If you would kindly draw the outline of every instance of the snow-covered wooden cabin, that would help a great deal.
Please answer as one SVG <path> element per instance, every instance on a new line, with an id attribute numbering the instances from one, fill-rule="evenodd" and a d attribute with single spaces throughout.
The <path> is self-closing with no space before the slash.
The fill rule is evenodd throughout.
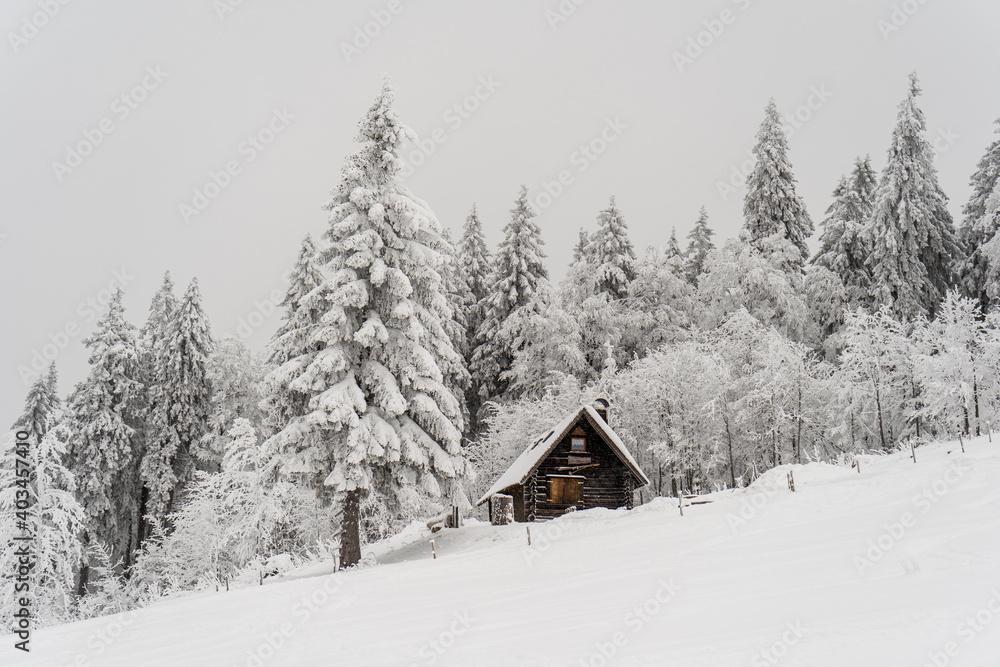
<path id="1" fill-rule="evenodd" d="M 616 508 L 633 506 L 633 491 L 651 483 L 620 439 L 609 425 L 607 400 L 600 399 L 593 405 L 581 406 L 530 445 L 525 450 L 477 503 L 491 502 L 495 493 L 513 496 L 514 520 L 518 522 L 546 520 L 560 516 L 572 508 L 580 510 L 595 507 Z"/>

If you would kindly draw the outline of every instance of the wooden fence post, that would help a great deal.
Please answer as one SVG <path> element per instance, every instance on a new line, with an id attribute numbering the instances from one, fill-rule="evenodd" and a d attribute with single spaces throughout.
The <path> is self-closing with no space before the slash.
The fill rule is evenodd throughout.
<path id="1" fill-rule="evenodd" d="M 787 481 L 789 489 L 793 492 L 795 492 L 795 484 L 794 480 L 793 471 L 789 470 L 787 474 Z"/>

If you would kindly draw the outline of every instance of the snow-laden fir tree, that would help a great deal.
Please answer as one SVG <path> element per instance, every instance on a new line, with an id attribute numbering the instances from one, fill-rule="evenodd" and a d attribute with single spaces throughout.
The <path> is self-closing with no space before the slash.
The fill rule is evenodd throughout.
<path id="1" fill-rule="evenodd" d="M 159 346 L 164 345 L 168 337 L 168 327 L 173 318 L 177 303 L 176 297 L 174 293 L 174 284 L 168 271 L 165 271 L 161 285 L 150 303 L 149 312 L 146 322 L 140 330 L 137 339 L 146 382 L 151 385 L 155 383 L 157 374 L 157 355 L 159 351 Z"/>
<path id="2" fill-rule="evenodd" d="M 326 311 L 326 303 L 317 289 L 325 283 L 324 273 L 318 263 L 317 248 L 308 234 L 302 241 L 299 252 L 289 275 L 289 285 L 281 305 L 283 311 L 281 324 L 266 347 L 266 361 L 272 368 L 265 378 L 261 406 L 265 413 L 266 434 L 273 434 L 285 428 L 291 420 L 306 413 L 311 392 L 307 387 L 292 388 L 292 384 L 302 373 L 322 347 L 315 337 L 322 327 L 321 320 Z"/>
<path id="3" fill-rule="evenodd" d="M 13 614 L 21 605 L 16 602 L 26 594 L 16 589 L 17 582 L 11 574 L 18 571 L 19 557 L 15 552 L 26 543 L 15 538 L 25 533 L 18 529 L 18 491 L 27 490 L 30 495 L 33 539 L 29 545 L 34 558 L 31 580 L 32 626 L 38 627 L 75 620 L 77 573 L 84 556 L 82 535 L 86 527 L 85 511 L 73 494 L 75 483 L 73 476 L 62 463 L 71 434 L 63 423 L 48 428 L 46 435 L 29 448 L 30 477 L 16 477 L 13 469 L 6 466 L 0 470 L 0 565 L 5 576 L 0 576 L 0 632 L 13 633 Z M 0 447 L 0 455 L 5 460 L 12 460 L 15 452 Z"/>
<path id="4" fill-rule="evenodd" d="M 584 228 L 581 227 L 578 233 L 578 240 L 573 250 L 573 263 L 577 263 L 585 259 L 590 259 L 590 237 Z"/>
<path id="5" fill-rule="evenodd" d="M 462 237 L 459 246 L 458 269 L 465 278 L 469 291 L 470 301 L 464 305 L 468 339 L 472 340 L 483 318 L 479 305 L 487 296 L 492 286 L 492 278 L 491 257 L 485 239 L 482 224 L 479 218 L 477 209 L 474 205 L 464 224 Z"/>
<path id="6" fill-rule="evenodd" d="M 593 254 L 592 263 L 596 266 L 597 291 L 606 293 L 613 298 L 618 299 L 625 297 L 630 283 L 635 277 L 635 262 L 636 256 L 631 242 L 628 236 L 628 227 L 613 195 L 607 208 L 598 213 L 598 228 L 590 239 L 590 247 Z"/>
<path id="7" fill-rule="evenodd" d="M 671 259 L 682 257 L 682 252 L 679 245 L 676 234 L 676 227 L 672 227 L 666 251 L 666 258 Z"/>
<path id="8" fill-rule="evenodd" d="M 25 430 L 29 435 L 31 442 L 38 443 L 52 426 L 58 421 L 61 402 L 57 393 L 57 374 L 55 363 L 51 362 L 47 375 L 39 377 L 31 386 L 25 401 L 24 411 L 12 426 L 11 431 L 15 431 Z"/>
<path id="9" fill-rule="evenodd" d="M 747 191 L 744 202 L 745 227 L 750 244 L 759 250 L 764 251 L 774 246 L 764 242 L 768 237 L 776 236 L 788 240 L 799 250 L 801 257 L 795 258 L 790 267 L 800 269 L 808 257 L 809 251 L 806 242 L 813 232 L 813 223 L 802 200 L 796 192 L 796 181 L 788 156 L 787 140 L 775 102 L 772 98 L 765 109 L 765 117 L 757 134 L 757 142 L 753 150 L 755 164 L 747 179 Z"/>
<path id="10" fill-rule="evenodd" d="M 147 416 L 141 412 L 143 391 L 139 358 L 133 325 L 125 320 L 122 305 L 122 292 L 118 289 L 110 300 L 107 313 L 98 320 L 95 332 L 83 341 L 89 351 L 90 372 L 85 380 L 78 384 L 68 400 L 64 420 L 68 433 L 66 465 L 76 479 L 75 493 L 86 512 L 85 544 L 100 543 L 108 547 L 114 560 L 123 559 L 127 564 L 135 545 L 134 539 L 140 492 L 137 473 L 137 428 Z M 86 584 L 85 572 L 80 577 Z"/>
<path id="11" fill-rule="evenodd" d="M 947 209 L 947 198 L 941 189 L 933 162 L 935 153 L 927 139 L 925 118 L 915 99 L 921 92 L 915 73 L 910 75 L 908 95 L 900 105 L 885 168 L 875 195 L 875 206 L 866 234 L 866 245 L 871 249 L 867 264 L 872 276 L 872 296 L 876 307 L 887 306 L 900 320 L 910 320 L 923 315 L 932 316 L 953 280 L 954 268 L 961 259 L 961 250 L 954 233 L 951 216 Z"/>
<path id="12" fill-rule="evenodd" d="M 542 242 L 539 225 L 534 221 L 535 213 L 529 201 L 527 187 L 522 185 L 515 207 L 511 210 L 512 218 L 504 228 L 505 237 L 499 246 L 494 264 L 493 284 L 482 305 L 483 321 L 477 332 L 470 368 L 474 382 L 478 386 L 481 399 L 488 400 L 505 393 L 508 385 L 500 376 L 513 365 L 514 352 L 512 341 L 502 335 L 502 330 L 509 315 L 516 309 L 529 303 L 536 293 L 540 282 L 549 278 L 543 262 Z"/>
<path id="13" fill-rule="evenodd" d="M 457 272 L 464 278 L 466 289 L 466 300 L 461 306 L 462 314 L 465 326 L 465 337 L 466 347 L 463 351 L 466 367 L 471 363 L 475 345 L 476 334 L 484 318 L 485 300 L 489 293 L 493 282 L 493 270 L 491 264 L 491 256 L 487 246 L 477 208 L 474 204 L 463 226 L 463 232 L 459 247 Z M 468 428 L 471 432 L 476 430 L 480 405 L 480 388 L 474 376 L 470 376 L 469 387 L 465 397 L 470 417 Z"/>
<path id="14" fill-rule="evenodd" d="M 455 350 L 464 356 L 467 352 L 466 315 L 465 306 L 474 299 L 467 278 L 462 269 L 458 246 L 454 242 L 450 228 L 442 227 L 442 233 L 439 241 L 435 248 L 441 255 L 444 260 L 440 271 L 445 288 L 445 293 L 448 300 L 451 316 L 445 324 L 445 328 Z"/>
<path id="15" fill-rule="evenodd" d="M 978 256 L 977 261 L 981 262 L 983 270 L 980 299 L 986 299 L 990 305 L 1000 301 L 1000 230 L 976 248 Z M 993 191 L 987 199 L 983 221 L 1000 219 L 1000 178 Z"/>
<path id="16" fill-rule="evenodd" d="M 870 157 L 856 159 L 851 175 L 841 179 L 833 193 L 834 200 L 821 224 L 823 231 L 820 237 L 820 248 L 812 263 L 826 268 L 838 276 L 850 294 L 853 307 L 867 306 L 867 296 L 871 281 L 869 271 L 865 263 L 871 251 L 867 245 L 864 230 L 874 207 L 874 194 L 877 187 L 877 177 L 871 166 Z"/>
<path id="17" fill-rule="evenodd" d="M 169 272 L 165 270 L 161 284 L 151 301 L 146 322 L 139 331 L 137 338 L 141 380 L 145 387 L 143 405 L 147 416 L 137 427 L 139 434 L 135 451 L 137 470 L 150 443 L 156 442 L 160 436 L 157 423 L 152 417 L 168 403 L 167 387 L 162 380 L 162 368 L 167 355 L 167 347 L 169 340 L 169 328 L 177 307 L 177 300 L 173 290 L 175 286 Z M 146 518 L 149 489 L 142 484 L 137 512 L 136 543 L 140 545 L 148 532 Z"/>
<path id="18" fill-rule="evenodd" d="M 963 290 L 968 296 L 978 299 L 983 312 L 988 312 L 992 300 L 987 293 L 987 284 L 990 274 L 990 260 L 985 254 L 982 246 L 995 237 L 1000 227 L 1000 219 L 995 215 L 988 215 L 988 202 L 1000 179 L 1000 139 L 995 139 L 987 148 L 969 181 L 973 191 L 969 200 L 963 208 L 963 218 L 959 231 L 959 236 L 965 247 L 966 258 L 960 269 L 960 278 Z M 1000 120 L 994 122 L 1000 126 Z M 996 131 L 1000 135 L 1000 127 Z"/>
<path id="19" fill-rule="evenodd" d="M 467 426 L 471 423 L 466 395 L 471 391 L 472 382 L 466 359 L 471 355 L 471 346 L 469 342 L 465 307 L 474 300 L 467 280 L 460 267 L 460 260 L 457 249 L 452 242 L 450 230 L 445 228 L 435 248 L 443 258 L 440 272 L 449 308 L 450 316 L 443 319 L 442 323 L 453 349 L 460 355 L 456 358 L 442 359 L 441 366 L 445 384 L 460 401 L 462 413 L 462 423 Z"/>
<path id="20" fill-rule="evenodd" d="M 401 144 L 414 136 L 398 119 L 393 106 L 393 92 L 388 81 L 361 122 L 358 137 L 361 147 L 344 161 L 341 181 L 328 205 L 330 225 L 325 238 L 331 243 L 321 256 L 329 277 L 319 291 L 326 305 L 321 328 L 313 337 L 319 349 L 288 386 L 311 395 L 307 410 L 272 438 L 274 446 L 284 449 L 292 445 L 298 450 L 282 466 L 318 480 L 334 493 L 341 512 L 341 564 L 351 566 L 360 560 L 360 505 L 374 498 L 396 518 L 420 512 L 429 497 L 467 508 L 464 482 L 473 472 L 461 453 L 462 414 L 460 401 L 446 385 L 442 367 L 460 360 L 443 326 L 451 315 L 440 270 L 445 259 L 437 249 L 442 230 L 431 209 L 398 182 Z M 300 366 L 294 358 L 284 365 Z"/>
<path id="21" fill-rule="evenodd" d="M 709 254 L 715 247 L 711 239 L 715 232 L 708 225 L 708 213 L 703 205 L 699 212 L 699 216 L 694 226 L 687 236 L 689 241 L 686 253 L 686 271 L 689 281 L 693 284 L 697 284 L 698 279 L 705 271 L 706 261 Z"/>
<path id="22" fill-rule="evenodd" d="M 200 293 L 196 277 L 191 282 L 177 305 L 167 328 L 167 336 L 157 355 L 157 371 L 150 417 L 154 431 L 153 436 L 147 443 L 141 466 L 141 477 L 147 494 L 146 513 L 163 524 L 184 484 L 192 478 L 195 467 L 193 451 L 208 429 L 211 410 L 211 387 L 208 379 L 209 359 L 213 346 L 207 318 L 202 309 Z"/>

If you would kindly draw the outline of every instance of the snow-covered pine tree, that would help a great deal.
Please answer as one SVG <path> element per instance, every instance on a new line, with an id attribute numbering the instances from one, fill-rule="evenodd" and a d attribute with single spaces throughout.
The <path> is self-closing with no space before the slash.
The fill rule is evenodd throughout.
<path id="1" fill-rule="evenodd" d="M 463 233 L 459 246 L 458 262 L 459 270 L 465 277 L 471 299 L 465 306 L 465 317 L 468 339 L 472 340 L 482 320 L 483 315 L 480 309 L 480 303 L 488 294 L 492 286 L 491 256 L 486 243 L 482 226 L 478 214 L 477 208 L 474 204 L 463 226 Z"/>
<path id="2" fill-rule="evenodd" d="M 813 232 L 814 226 L 802 200 L 796 193 L 796 181 L 788 156 L 787 140 L 775 102 L 772 97 L 765 110 L 765 116 L 757 135 L 757 142 L 753 150 L 756 159 L 754 167 L 747 177 L 747 191 L 744 202 L 744 216 L 750 244 L 762 252 L 773 248 L 773 244 L 765 243 L 765 239 L 776 235 L 787 240 L 800 250 L 801 257 L 787 268 L 801 269 L 809 254 L 806 242 Z"/>
<path id="3" fill-rule="evenodd" d="M 168 328 L 177 305 L 177 301 L 174 292 L 174 284 L 168 271 L 165 271 L 161 285 L 150 303 L 149 312 L 146 322 L 140 330 L 137 339 L 145 380 L 150 385 L 154 385 L 157 380 L 158 372 L 157 367 L 158 363 L 157 356 L 160 346 L 166 343 L 168 336 Z"/>
<path id="4" fill-rule="evenodd" d="M 155 431 L 147 446 L 140 468 L 141 477 L 147 493 L 146 514 L 163 523 L 184 484 L 192 478 L 195 466 L 192 450 L 207 431 L 211 409 L 211 388 L 208 378 L 209 357 L 213 347 L 208 321 L 201 307 L 201 297 L 196 278 L 193 278 L 178 304 L 167 328 L 167 335 L 161 356 L 158 360 L 157 396 L 153 403 L 150 417 Z"/>
<path id="5" fill-rule="evenodd" d="M 110 300 L 107 313 L 98 321 L 94 333 L 83 342 L 90 351 L 88 377 L 77 385 L 68 401 L 65 422 L 68 432 L 66 465 L 76 479 L 75 493 L 86 512 L 87 531 L 84 538 L 85 544 L 96 542 L 108 546 L 114 560 L 121 559 L 128 563 L 135 545 L 134 539 L 140 492 L 136 470 L 137 428 L 145 417 L 141 412 L 143 389 L 138 352 L 135 341 L 134 326 L 125 320 L 122 305 L 122 292 L 118 289 Z M 85 585 L 86 572 L 80 576 Z"/>
<path id="6" fill-rule="evenodd" d="M 478 215 L 477 207 L 474 203 L 472 209 L 464 224 L 462 238 L 459 245 L 458 270 L 463 277 L 467 288 L 465 301 L 462 305 L 462 310 L 466 335 L 466 347 L 463 352 L 467 369 L 471 362 L 475 346 L 476 334 L 483 321 L 485 301 L 493 282 L 493 272 L 490 253 L 485 240 L 483 228 Z M 469 387 L 465 398 L 470 417 L 467 427 L 470 432 L 478 430 L 478 416 L 480 405 L 480 388 L 474 377 L 470 375 Z"/>
<path id="7" fill-rule="evenodd" d="M 977 261 L 981 263 L 983 271 L 982 280 L 982 293 L 979 298 L 985 298 L 989 304 L 997 303 L 1000 299 L 1000 228 L 998 232 L 977 247 L 976 252 L 978 256 Z M 983 221 L 995 221 L 1000 219 L 1000 179 L 998 179 L 993 191 L 987 199 Z"/>
<path id="8" fill-rule="evenodd" d="M 672 227 L 671 232 L 666 251 L 666 257 L 668 260 L 672 260 L 676 258 L 682 257 L 682 252 L 679 245 L 676 234 L 676 227 Z"/>
<path id="9" fill-rule="evenodd" d="M 611 196 L 608 207 L 598 214 L 598 228 L 589 241 L 597 275 L 597 291 L 606 293 L 614 299 L 624 298 L 627 294 L 629 285 L 635 277 L 635 262 L 636 256 L 631 242 L 628 236 L 628 227 L 621 212 L 616 205 L 615 197 Z"/>
<path id="10" fill-rule="evenodd" d="M 954 268 L 961 259 L 961 250 L 954 232 L 951 216 L 947 209 L 947 198 L 941 189 L 933 162 L 935 153 L 926 138 L 926 124 L 923 112 L 916 106 L 916 98 L 921 92 L 915 72 L 909 76 L 909 92 L 900 106 L 887 160 L 875 198 L 875 207 L 866 233 L 866 244 L 871 250 L 867 264 L 872 276 L 872 296 L 876 307 L 888 306 L 897 318 L 906 321 L 923 315 L 932 316 L 948 288 L 953 284 Z"/>
<path id="11" fill-rule="evenodd" d="M 167 355 L 170 323 L 174 316 L 177 305 L 173 282 L 169 271 L 165 271 L 160 287 L 151 301 L 146 322 L 139 331 L 137 338 L 141 381 L 145 385 L 142 403 L 147 416 L 137 427 L 139 434 L 134 452 L 137 471 L 149 446 L 159 438 L 158 423 L 154 417 L 159 410 L 165 411 L 168 400 L 162 371 Z M 146 516 L 149 490 L 141 484 L 136 526 L 136 545 L 140 547 L 147 534 Z"/>
<path id="12" fill-rule="evenodd" d="M 578 234 L 578 241 L 573 250 L 573 263 L 577 263 L 585 259 L 590 259 L 590 237 L 584 228 L 581 227 Z"/>
<path id="13" fill-rule="evenodd" d="M 542 241 L 538 224 L 534 221 L 535 213 L 528 199 L 528 188 L 522 185 L 515 207 L 511 210 L 512 219 L 504 228 L 505 237 L 498 250 L 495 262 L 494 282 L 482 305 L 483 321 L 476 334 L 475 347 L 470 366 L 474 382 L 478 386 L 481 399 L 488 400 L 505 393 L 508 385 L 500 376 L 512 367 L 514 352 L 511 341 L 503 337 L 501 332 L 507 318 L 514 310 L 529 303 L 536 293 L 540 281 L 549 277 L 543 262 Z"/>
<path id="14" fill-rule="evenodd" d="M 715 232 L 708 225 L 708 213 L 703 205 L 699 212 L 699 216 L 694 226 L 687 236 L 689 242 L 686 252 L 686 271 L 688 279 L 692 284 L 697 284 L 699 278 L 705 271 L 706 262 L 708 255 L 715 247 L 711 239 Z"/>
<path id="15" fill-rule="evenodd" d="M 321 321 L 327 305 L 318 289 L 325 281 L 324 273 L 318 263 L 317 249 L 309 234 L 302 241 L 299 252 L 289 275 L 289 285 L 281 305 L 284 311 L 281 324 L 267 345 L 265 359 L 273 367 L 265 378 L 262 390 L 263 397 L 261 407 L 265 413 L 265 434 L 272 435 L 284 429 L 291 420 L 306 413 L 311 393 L 307 388 L 294 388 L 290 385 L 300 376 L 322 346 L 315 337 L 322 327 Z"/>
<path id="16" fill-rule="evenodd" d="M 437 249 L 442 230 L 431 209 L 398 182 L 401 144 L 414 133 L 400 123 L 393 107 L 393 91 L 386 79 L 381 92 L 361 122 L 358 137 L 361 147 L 346 158 L 340 182 L 327 206 L 330 211 L 329 246 L 321 255 L 329 277 L 319 291 L 327 306 L 322 327 L 313 338 L 321 348 L 289 386 L 311 395 L 308 410 L 272 438 L 276 447 L 295 445 L 299 452 L 283 465 L 326 486 L 341 506 L 341 565 L 352 566 L 360 560 L 360 512 L 362 504 L 374 497 L 396 518 L 418 513 L 429 496 L 468 509 L 463 482 L 474 473 L 461 451 L 462 417 L 460 403 L 444 383 L 443 366 L 460 360 L 443 326 L 451 315 L 440 270 L 445 259 Z"/>
<path id="17" fill-rule="evenodd" d="M 26 398 L 24 411 L 12 426 L 11 431 L 18 431 L 23 430 L 29 433 L 31 441 L 37 444 L 57 421 L 61 403 L 57 393 L 57 374 L 55 363 L 51 362 L 48 374 L 41 376 L 30 388 Z"/>
<path id="18" fill-rule="evenodd" d="M 460 259 L 448 228 L 445 228 L 435 247 L 444 260 L 440 272 L 449 308 L 450 316 L 443 319 L 442 324 L 453 348 L 458 354 L 458 358 L 442 359 L 441 368 L 445 384 L 461 403 L 462 422 L 466 427 L 471 423 L 466 396 L 470 392 L 472 383 L 466 359 L 471 355 L 468 335 L 465 306 L 474 300 L 467 280 L 460 267 Z"/>
<path id="19" fill-rule="evenodd" d="M 965 295 L 978 299 L 982 312 L 988 312 L 991 304 L 991 299 L 987 292 L 990 270 L 989 258 L 985 255 L 982 246 L 995 237 L 1000 227 L 1000 220 L 994 215 L 988 215 L 988 201 L 1000 180 L 1000 137 L 989 144 L 970 179 L 973 190 L 969 200 L 963 208 L 963 221 L 958 231 L 960 239 L 965 246 L 966 258 L 960 269 L 960 278 Z M 996 133 L 1000 134 L 1000 118 L 994 123 L 998 125 Z"/>
<path id="20" fill-rule="evenodd" d="M 874 207 L 874 194 L 877 187 L 877 177 L 871 166 L 870 157 L 856 159 L 851 175 L 841 179 L 833 193 L 834 200 L 827 211 L 827 216 L 821 223 L 823 231 L 820 237 L 820 248 L 812 263 L 826 268 L 838 276 L 848 291 L 851 306 L 855 308 L 867 305 L 867 296 L 871 280 L 869 270 L 864 263 L 870 254 L 863 231 Z"/>

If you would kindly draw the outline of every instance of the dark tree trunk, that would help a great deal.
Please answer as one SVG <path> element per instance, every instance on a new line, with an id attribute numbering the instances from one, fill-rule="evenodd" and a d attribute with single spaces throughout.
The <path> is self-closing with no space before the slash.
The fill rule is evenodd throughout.
<path id="1" fill-rule="evenodd" d="M 797 426 L 793 449 L 795 462 L 799 463 L 801 459 L 802 422 L 802 391 L 801 384 L 798 388 L 797 397 L 797 414 L 796 418 Z"/>
<path id="2" fill-rule="evenodd" d="M 356 565 L 361 559 L 361 550 L 359 528 L 359 491 L 355 490 L 344 494 L 342 505 L 340 536 L 340 567 L 350 567 Z"/>
<path id="3" fill-rule="evenodd" d="M 88 551 L 90 542 L 89 533 L 84 533 L 81 540 L 84 547 L 84 555 L 80 565 L 77 588 L 77 596 L 82 598 L 87 592 L 89 577 Z"/>
<path id="4" fill-rule="evenodd" d="M 731 475 L 731 488 L 736 488 L 735 475 L 735 470 L 733 446 L 733 442 L 728 417 L 724 416 L 724 422 L 726 427 L 726 431 L 728 447 L 729 468 Z"/>
<path id="5" fill-rule="evenodd" d="M 974 409 L 975 427 L 975 436 L 981 436 L 980 415 L 978 384 L 978 380 L 974 375 L 973 388 Z"/>
<path id="6" fill-rule="evenodd" d="M 875 390 L 875 395 L 878 418 L 880 441 L 881 447 L 886 452 L 889 448 L 886 437 L 880 393 L 877 384 Z M 919 438 L 919 420 L 918 422 L 917 429 Z"/>
<path id="7" fill-rule="evenodd" d="M 148 489 L 145 485 L 141 485 L 140 500 L 138 511 L 137 542 L 136 547 L 137 551 L 141 549 L 143 544 L 147 537 L 148 526 L 146 522 L 146 516 L 149 493 Z"/>

